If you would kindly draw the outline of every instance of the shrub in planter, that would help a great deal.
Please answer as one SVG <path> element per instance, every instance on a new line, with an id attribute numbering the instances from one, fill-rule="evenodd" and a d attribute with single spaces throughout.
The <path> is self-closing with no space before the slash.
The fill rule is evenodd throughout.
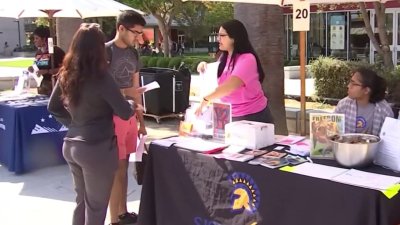
<path id="1" fill-rule="evenodd" d="M 205 61 L 208 63 L 216 62 L 217 60 L 213 58 L 209 57 L 204 60 Z"/>
<path id="2" fill-rule="evenodd" d="M 387 99 L 388 101 L 393 103 L 395 106 L 400 107 L 400 66 L 396 66 L 394 71 L 388 72 L 385 73 L 384 78 L 385 76 L 387 82 L 388 94 Z"/>
<path id="3" fill-rule="evenodd" d="M 182 60 L 182 58 L 180 57 L 174 57 L 172 58 L 171 58 L 168 64 L 168 68 L 174 69 L 178 69 Z"/>
<path id="4" fill-rule="evenodd" d="M 157 62 L 156 66 L 162 68 L 168 68 L 168 63 L 169 65 L 170 58 L 160 57 Z"/>
<path id="5" fill-rule="evenodd" d="M 148 63 L 151 58 L 150 56 L 142 56 L 141 55 L 140 60 L 142 64 L 142 67 L 148 67 Z"/>
<path id="6" fill-rule="evenodd" d="M 160 57 L 150 57 L 150 58 L 147 64 L 147 67 L 156 67 L 157 66 L 157 62 L 159 58 Z"/>
<path id="7" fill-rule="evenodd" d="M 194 60 L 192 59 L 194 58 L 185 58 L 187 57 L 183 58 L 182 62 L 184 63 L 184 67 L 185 65 L 190 71 Z M 192 70 L 191 72 L 193 72 Z"/>
<path id="8" fill-rule="evenodd" d="M 315 60 L 311 64 L 311 70 L 315 79 L 315 85 L 316 93 L 318 97 L 331 98 L 341 99 L 347 96 L 347 85 L 351 76 L 351 67 L 348 62 L 328 57 L 322 57 L 322 56 Z"/>

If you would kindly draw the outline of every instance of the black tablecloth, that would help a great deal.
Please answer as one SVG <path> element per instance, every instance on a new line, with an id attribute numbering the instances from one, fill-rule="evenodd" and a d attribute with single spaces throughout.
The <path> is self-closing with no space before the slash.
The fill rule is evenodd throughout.
<path id="1" fill-rule="evenodd" d="M 400 196 L 396 195 L 392 199 L 388 199 L 382 192 L 334 182 L 330 181 L 248 164 L 221 159 L 184 150 L 179 150 L 174 147 L 168 148 L 150 144 L 149 153 L 143 185 L 139 215 L 139 225 L 215 225 L 219 224 L 236 225 L 264 224 L 269 225 L 395 225 L 400 224 Z M 400 175 L 379 167 L 374 166 L 366 170 L 396 176 Z"/>

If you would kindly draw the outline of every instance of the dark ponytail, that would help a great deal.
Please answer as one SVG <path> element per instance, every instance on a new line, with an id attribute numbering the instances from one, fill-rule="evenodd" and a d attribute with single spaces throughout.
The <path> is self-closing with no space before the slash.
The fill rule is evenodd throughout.
<path id="1" fill-rule="evenodd" d="M 364 68 L 360 68 L 354 71 L 357 72 L 361 75 L 361 81 L 364 88 L 367 87 L 371 90 L 369 102 L 372 103 L 376 103 L 381 101 L 385 98 L 386 94 L 387 84 L 386 85 L 386 80 L 380 76 L 378 76 L 376 72 L 370 69 Z"/>

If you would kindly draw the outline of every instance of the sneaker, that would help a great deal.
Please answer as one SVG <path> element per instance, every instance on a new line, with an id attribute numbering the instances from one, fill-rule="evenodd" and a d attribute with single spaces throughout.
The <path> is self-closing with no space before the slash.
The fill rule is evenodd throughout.
<path id="1" fill-rule="evenodd" d="M 125 214 L 119 215 L 119 225 L 125 225 L 132 224 L 136 223 L 138 218 L 137 214 L 132 212 L 133 213 L 126 212 Z"/>

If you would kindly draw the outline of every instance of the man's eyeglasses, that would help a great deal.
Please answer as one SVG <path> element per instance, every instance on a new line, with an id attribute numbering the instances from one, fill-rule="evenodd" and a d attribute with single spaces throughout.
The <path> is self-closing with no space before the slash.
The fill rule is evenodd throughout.
<path id="1" fill-rule="evenodd" d="M 143 33 L 144 32 L 133 30 L 132 30 L 124 26 L 126 30 L 127 30 L 135 35 L 142 35 Z"/>

